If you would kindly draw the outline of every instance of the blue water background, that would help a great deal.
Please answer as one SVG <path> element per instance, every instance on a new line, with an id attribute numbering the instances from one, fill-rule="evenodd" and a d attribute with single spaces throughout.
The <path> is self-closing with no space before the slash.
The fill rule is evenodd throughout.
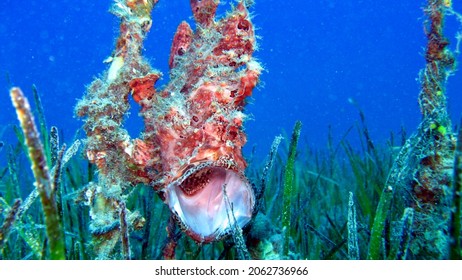
<path id="1" fill-rule="evenodd" d="M 258 155 L 265 156 L 275 135 L 285 132 L 290 133 L 296 120 L 303 121 L 302 142 L 315 149 L 325 149 L 329 125 L 337 142 L 348 129 L 359 122 L 358 109 L 351 103 L 352 99 L 364 111 L 371 136 L 376 144 L 385 144 L 391 132 L 398 134 L 402 126 L 411 134 L 419 123 L 420 116 L 417 98 L 420 88 L 418 74 L 425 62 L 423 57 L 426 40 L 423 29 L 423 1 L 382 0 L 376 1 L 293 0 L 289 1 L 258 0 L 251 9 L 259 46 L 255 56 L 265 68 L 259 85 L 245 110 L 252 117 L 246 124 L 248 143 L 245 149 L 247 155 L 254 146 Z M 40 92 L 48 123 L 63 129 L 64 140 L 69 143 L 83 122 L 74 117 L 74 107 L 78 99 L 82 97 L 88 84 L 108 67 L 101 62 L 111 54 L 118 31 L 118 19 L 107 12 L 112 1 L 30 1 L 4 0 L 0 3 L 0 78 L 0 127 L 8 127 L 0 136 L 4 141 L 12 134 L 11 125 L 18 123 L 8 95 L 7 72 L 13 85 L 21 87 L 32 100 L 31 85 L 35 84 Z M 153 12 L 153 27 L 145 44 L 145 55 L 153 66 L 164 73 L 163 84 L 168 81 L 168 58 L 171 40 L 178 24 L 183 20 L 193 23 L 188 0 L 161 0 Z M 449 109 L 455 123 L 460 119 L 462 110 L 462 75 L 460 71 L 450 79 L 447 92 Z M 125 127 L 136 137 L 142 123 L 134 107 Z M 462 28 L 452 16 L 447 23 L 447 35 L 455 49 L 455 33 Z M 355 128 L 346 138 L 358 147 L 358 133 Z M 233 1 L 222 1 L 219 13 L 224 13 Z M 454 0 L 455 8 L 462 12 L 462 4 Z"/>

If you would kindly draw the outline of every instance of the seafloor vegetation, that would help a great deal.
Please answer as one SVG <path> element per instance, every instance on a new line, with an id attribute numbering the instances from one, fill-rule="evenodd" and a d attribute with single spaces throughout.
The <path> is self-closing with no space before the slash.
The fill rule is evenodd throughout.
<path id="1" fill-rule="evenodd" d="M 370 139 L 364 117 L 360 111 L 361 121 L 344 134 L 359 133 L 362 145 L 359 150 L 354 149 L 344 138 L 335 144 L 331 135 L 327 138 L 325 149 L 316 151 L 307 146 L 295 146 L 290 135 L 278 136 L 266 161 L 258 161 L 249 154 L 247 174 L 256 189 L 266 186 L 261 202 L 260 210 L 250 226 L 244 229 L 245 246 L 237 247 L 231 235 L 221 241 L 205 245 L 198 245 L 178 229 L 170 220 L 170 211 L 151 188 L 141 185 L 136 186 L 125 194 L 127 208 L 140 214 L 139 228 L 130 229 L 129 239 L 131 259 L 160 259 L 164 257 L 172 238 L 177 244 L 174 256 L 178 259 L 237 259 L 244 256 L 261 259 L 365 259 L 371 256 L 370 242 L 375 218 L 379 215 L 377 207 L 390 170 L 399 150 L 406 142 L 404 130 L 400 135 L 392 135 L 385 146 L 375 146 Z M 13 130 L 19 140 L 11 143 L 2 142 L 2 157 L 8 160 L 0 169 L 0 208 L 1 212 L 0 247 L 2 259 L 49 259 L 51 255 L 42 207 L 34 189 L 34 178 L 30 170 L 27 148 L 23 143 L 24 137 L 18 126 L 13 125 L 2 129 L 3 134 Z M 64 250 L 66 259 L 95 259 L 94 247 L 98 245 L 98 238 L 105 238 L 104 233 L 99 236 L 90 229 L 90 207 L 85 204 L 88 188 L 96 170 L 94 166 L 88 163 L 81 152 L 65 153 L 54 194 L 56 198 L 59 217 L 64 233 Z M 387 221 L 378 248 L 380 259 L 401 259 L 418 257 L 412 252 L 418 252 L 418 243 L 412 241 L 416 236 L 413 231 L 412 218 L 414 210 L 391 208 L 388 217 L 402 216 L 401 220 L 392 224 Z M 37 110 L 42 130 L 41 139 L 46 145 L 46 158 L 58 160 L 60 147 L 56 145 L 58 132 L 48 133 L 39 104 Z M 290 192 L 286 190 L 289 171 L 293 173 Z M 119 257 L 124 256 L 122 242 L 116 248 Z M 293 156 L 293 164 L 288 158 Z M 424 254 L 418 258 L 427 258 Z"/>
<path id="2" fill-rule="evenodd" d="M 291 136 L 277 137 L 275 142 L 280 141 L 279 149 L 276 145 L 264 162 L 257 161 L 249 154 L 247 174 L 256 187 L 266 186 L 260 212 L 254 222 L 253 230 L 244 229 L 250 256 L 260 258 L 327 259 L 354 259 L 367 257 L 370 236 L 378 201 L 399 146 L 403 145 L 404 138 L 394 139 L 393 135 L 385 147 L 374 147 L 370 141 L 364 121 L 346 133 L 360 133 L 363 145 L 361 150 L 354 150 L 344 139 L 335 144 L 330 136 L 327 140 L 326 150 L 314 151 L 307 146 L 291 147 Z M 18 126 L 13 125 L 2 130 L 15 130 L 18 140 L 12 143 L 2 142 L 2 157 L 7 158 L 7 164 L 1 167 L 0 204 L 2 225 L 0 235 L 1 259 L 50 259 L 49 245 L 41 203 L 34 193 L 34 178 L 30 170 L 27 148 L 23 143 L 24 137 Z M 84 197 L 96 169 L 79 152 L 69 159 L 63 160 L 59 182 L 55 191 L 59 215 L 64 231 L 66 259 L 92 259 L 97 256 L 93 253 L 94 242 L 90 227 L 90 209 Z M 151 188 L 139 184 L 126 194 L 126 208 L 139 213 L 143 220 L 144 226 L 130 232 L 130 248 L 133 259 L 158 259 L 163 257 L 163 251 L 169 242 L 166 229 L 169 224 L 170 211 Z M 178 243 L 175 254 L 176 259 L 236 259 L 238 255 L 231 236 L 222 241 L 200 246 L 174 228 L 174 237 Z M 285 191 L 285 181 L 289 168 L 294 174 L 290 193 Z M 43 122 L 41 138 L 44 143 L 60 134 L 49 134 Z M 54 158 L 61 147 L 50 145 L 46 150 L 47 158 Z M 284 207 L 289 207 L 290 213 L 288 230 L 283 231 L 285 220 Z M 295 151 L 293 164 L 287 164 L 290 147 Z M 289 236 L 288 255 L 284 256 L 285 236 Z M 44 121 L 43 114 L 38 119 Z M 271 156 L 273 163 L 269 165 Z"/>
<path id="3" fill-rule="evenodd" d="M 358 124 L 349 129 L 338 142 L 329 134 L 325 149 L 315 150 L 303 143 L 302 123 L 297 122 L 291 134 L 276 137 L 265 161 L 259 160 L 252 152 L 246 159 L 249 165 L 245 172 L 253 186 L 256 197 L 255 213 L 250 223 L 243 230 L 231 221 L 229 234 L 221 240 L 207 244 L 198 244 L 181 231 L 167 207 L 152 188 L 141 183 L 122 190 L 113 201 L 110 192 L 102 199 L 95 198 L 103 182 L 95 183 L 95 177 L 103 172 L 85 159 L 85 149 L 79 144 L 86 141 L 83 132 L 78 132 L 73 140 L 60 144 L 60 129 L 48 126 L 38 91 L 33 88 L 35 108 L 31 109 L 20 88 L 12 88 L 10 94 L 20 121 L 20 127 L 14 124 L 0 129 L 0 138 L 13 133 L 16 139 L 0 142 L 0 259 L 11 259 L 270 259 L 461 259 L 461 246 L 462 134 L 453 132 L 453 126 L 447 113 L 445 87 L 448 77 L 454 73 L 456 57 L 447 49 L 448 40 L 442 35 L 444 14 L 450 13 L 460 18 L 452 9 L 449 1 L 429 0 L 425 11 L 428 17 L 426 28 L 428 43 L 425 54 L 426 64 L 420 75 L 422 88 L 419 97 L 423 120 L 411 137 L 404 131 L 397 135 L 393 133 L 385 145 L 375 145 L 368 132 L 366 119 L 360 108 Z M 345 139 L 352 134 L 357 134 L 361 141 L 359 147 L 354 147 Z M 96 227 L 93 220 L 103 218 L 112 222 Z M 233 220 L 232 207 L 227 219 Z"/>

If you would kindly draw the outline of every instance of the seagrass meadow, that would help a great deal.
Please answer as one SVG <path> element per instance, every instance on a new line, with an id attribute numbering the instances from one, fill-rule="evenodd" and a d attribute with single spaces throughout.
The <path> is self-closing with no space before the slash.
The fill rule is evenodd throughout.
<path id="1" fill-rule="evenodd" d="M 217 259 L 352 260 L 461 259 L 462 125 L 453 125 L 447 110 L 446 84 L 461 74 L 456 72 L 458 49 L 453 53 L 448 47 L 449 41 L 443 34 L 444 16 L 454 16 L 462 25 L 462 16 L 452 9 L 451 1 L 428 0 L 424 9 L 427 43 L 424 54 L 425 64 L 419 75 L 420 93 L 416 94 L 423 118 L 415 130 L 392 133 L 384 143 L 376 144 L 371 138 L 367 117 L 359 104 L 354 103 L 358 113 L 357 122 L 339 136 L 329 130 L 324 147 L 315 149 L 309 145 L 309 124 L 297 121 L 289 131 L 276 135 L 263 160 L 253 151 L 245 155 L 245 174 L 255 198 L 250 221 L 240 228 L 224 182 L 222 188 L 228 224 L 225 234 L 210 242 L 198 242 L 172 212 L 158 188 L 143 180 L 157 167 L 153 161 L 143 160 L 146 170 L 136 166 L 147 152 L 157 151 L 153 144 L 162 142 L 148 133 L 144 142 L 138 141 L 140 156 L 126 161 L 119 159 L 120 150 L 129 149 L 125 135 L 118 133 L 116 124 L 110 129 L 99 124 L 89 129 L 90 125 L 102 121 L 106 113 L 97 106 L 97 95 L 130 87 L 135 100 L 148 112 L 154 91 L 153 86 L 159 75 L 151 73 L 140 54 L 144 33 L 150 29 L 150 12 L 157 1 L 128 1 L 115 1 L 115 13 L 122 19 L 121 32 L 109 72 L 106 89 L 98 79 L 89 88 L 87 99 L 77 109 L 87 120 L 87 126 L 63 143 L 61 128 L 52 126 L 53 120 L 47 119 L 41 99 L 46 96 L 33 85 L 31 91 L 12 86 L 9 93 L 18 118 L 0 129 L 0 260 L 42 260 L 55 259 L 78 260 L 108 259 L 145 260 L 169 259 L 190 260 Z M 261 67 L 251 59 L 252 46 L 245 45 L 245 59 L 231 65 L 233 75 L 241 75 L 239 63 L 248 67 L 243 76 L 234 76 L 255 86 Z M 251 1 L 239 1 L 236 14 L 241 17 L 237 25 L 251 40 L 253 35 L 244 4 Z M 197 22 L 208 28 L 207 34 L 222 30 L 220 26 L 214 30 L 213 17 L 197 8 L 195 12 Z M 239 116 L 243 105 L 235 101 L 231 116 Z M 227 147 L 240 156 L 240 146 L 227 140 Z M 182 56 L 188 49 L 180 44 L 172 55 Z M 185 62 L 188 58 L 172 59 L 172 69 Z M 233 136 L 240 135 L 242 122 L 237 122 Z M 211 5 L 217 1 L 191 1 L 199 5 Z M 352 135 L 359 140 L 359 145 L 353 145 L 348 140 Z M 122 121 L 124 113 L 114 110 L 118 115 L 110 117 Z M 144 112 L 147 125 L 156 118 Z M 204 174 L 216 172 L 216 168 L 207 165 Z M 147 76 L 133 78 L 135 68 Z M 226 163 L 229 170 L 240 164 Z M 153 132 L 163 133 L 161 124 Z M 462 36 L 458 36 L 455 43 L 459 46 Z M 112 142 L 102 141 L 108 135 Z M 179 30 L 190 32 L 184 25 Z M 138 12 L 138 18 L 129 18 Z"/>
<path id="2" fill-rule="evenodd" d="M 169 209 L 158 197 L 153 189 L 142 185 L 134 186 L 126 195 L 126 208 L 140 215 L 139 228 L 130 229 L 129 239 L 131 259 L 162 259 L 172 239 L 177 243 L 174 257 L 178 259 L 236 259 L 246 256 L 253 259 L 353 259 L 366 258 L 372 225 L 381 193 L 397 151 L 396 147 L 402 145 L 403 139 L 390 139 L 389 145 L 382 147 L 369 147 L 365 121 L 345 133 L 360 133 L 363 144 L 362 150 L 356 151 L 346 142 L 333 143 L 332 138 L 327 139 L 326 150 L 314 151 L 306 146 L 296 146 L 301 127 L 299 123 L 295 128 L 294 135 L 277 136 L 265 161 L 257 162 L 249 154 L 247 174 L 256 189 L 260 190 L 259 211 L 249 227 L 244 228 L 245 245 L 238 247 L 231 235 L 221 241 L 201 246 L 182 233 L 171 220 Z M 3 143 L 2 152 L 9 160 L 1 169 L 1 201 L 2 218 L 1 237 L 2 259 L 48 259 L 52 257 L 42 206 L 38 195 L 34 190 L 34 178 L 31 173 L 27 147 L 23 143 L 24 137 L 19 128 L 12 126 L 19 140 L 13 143 Z M 99 245 L 98 239 L 104 239 L 105 235 L 92 232 L 90 228 L 90 207 L 85 204 L 85 193 L 93 179 L 95 167 L 87 162 L 79 151 L 65 152 L 67 156 L 58 157 L 61 146 L 53 144 L 44 149 L 47 158 L 61 161 L 61 172 L 56 178 L 56 189 L 52 192 L 55 197 L 60 226 L 63 232 L 64 254 L 65 259 L 93 259 L 97 257 L 92 248 Z M 44 123 L 40 140 L 56 144 L 59 133 L 48 133 Z M 121 241 L 117 247 L 119 259 L 123 257 Z M 411 232 L 405 232 L 396 243 Z"/>
<path id="3" fill-rule="evenodd" d="M 130 258 L 135 259 L 163 259 L 173 239 L 176 244 L 176 250 L 168 255 L 179 259 L 237 259 L 241 258 L 264 259 L 364 259 L 372 257 L 370 251 L 377 252 L 377 259 L 427 258 L 425 255 L 414 255 L 413 250 L 419 251 L 419 246 L 411 247 L 416 236 L 413 230 L 414 208 L 401 209 L 391 206 L 388 211 L 379 208 L 384 186 L 400 147 L 405 145 L 404 132 L 398 137 L 391 135 L 387 145 L 375 147 L 368 136 L 365 118 L 361 115 L 362 121 L 344 134 L 357 133 L 361 136 L 362 148 L 355 151 L 345 139 L 335 144 L 329 136 L 325 150 L 314 151 L 307 146 L 297 146 L 297 139 L 301 126 L 297 125 L 292 135 L 277 136 L 265 161 L 257 162 L 250 154 L 247 174 L 256 189 L 260 190 L 259 212 L 244 230 L 245 245 L 237 246 L 231 234 L 222 241 L 204 245 L 198 244 L 182 233 L 171 219 L 169 209 L 158 197 L 153 189 L 142 185 L 135 186 L 125 195 L 126 208 L 139 214 L 138 228 L 131 228 L 129 234 Z M 1 170 L 1 197 L 2 225 L 0 235 L 1 259 L 49 259 L 53 257 L 42 206 L 34 187 L 34 178 L 31 174 L 27 148 L 23 143 L 24 137 L 17 125 L 6 128 L 15 131 L 18 141 L 11 143 L 2 142 L 2 152 L 8 160 Z M 94 177 L 95 167 L 87 162 L 74 142 L 64 155 L 59 156 L 58 133 L 47 133 L 46 125 L 42 123 L 41 140 L 51 143 L 44 151 L 47 158 L 61 161 L 61 173 L 53 176 L 57 186 L 52 192 L 56 203 L 57 213 L 63 240 L 63 255 L 58 256 L 67 259 L 94 259 L 98 257 L 94 250 L 106 236 L 90 231 L 90 207 L 85 204 L 85 194 Z M 370 248 L 375 219 L 383 219 L 384 228 L 377 248 Z M 124 258 L 123 246 L 121 241 L 114 249 L 118 251 L 113 258 Z M 391 222 L 389 217 L 398 216 L 399 220 Z M 449 250 L 454 245 L 445 244 Z M 456 251 L 451 258 L 458 258 Z M 459 173 L 457 164 L 453 169 Z M 457 204 L 457 196 L 453 199 Z"/>

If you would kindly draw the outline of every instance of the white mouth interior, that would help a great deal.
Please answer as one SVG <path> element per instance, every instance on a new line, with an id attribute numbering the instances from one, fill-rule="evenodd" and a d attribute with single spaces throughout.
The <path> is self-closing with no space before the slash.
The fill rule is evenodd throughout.
<path id="1" fill-rule="evenodd" d="M 205 171 L 201 170 L 193 174 L 187 179 L 180 184 L 173 184 L 166 188 L 166 202 L 185 226 L 202 240 L 211 237 L 218 238 L 227 232 L 230 226 L 234 222 L 229 204 L 232 204 L 234 217 L 238 226 L 243 227 L 251 218 L 254 205 L 254 196 L 251 188 L 247 181 L 235 172 L 221 167 L 208 167 Z M 229 202 L 225 202 L 223 187 L 225 187 Z M 232 220 L 230 224 L 227 211 L 229 211 L 229 216 Z"/>

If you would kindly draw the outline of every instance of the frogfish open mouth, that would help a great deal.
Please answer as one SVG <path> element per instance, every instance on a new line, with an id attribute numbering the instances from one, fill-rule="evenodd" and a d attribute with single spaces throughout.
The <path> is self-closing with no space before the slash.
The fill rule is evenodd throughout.
<path id="1" fill-rule="evenodd" d="M 226 234 L 232 223 L 236 222 L 238 226 L 243 227 L 251 220 L 255 199 L 251 187 L 246 178 L 234 171 L 220 167 L 215 167 L 211 166 L 198 169 L 191 170 L 192 174 L 185 178 L 169 185 L 165 189 L 165 201 L 180 221 L 185 227 L 186 232 L 197 241 L 207 242 L 217 239 Z M 224 199 L 226 194 L 228 199 Z"/>

